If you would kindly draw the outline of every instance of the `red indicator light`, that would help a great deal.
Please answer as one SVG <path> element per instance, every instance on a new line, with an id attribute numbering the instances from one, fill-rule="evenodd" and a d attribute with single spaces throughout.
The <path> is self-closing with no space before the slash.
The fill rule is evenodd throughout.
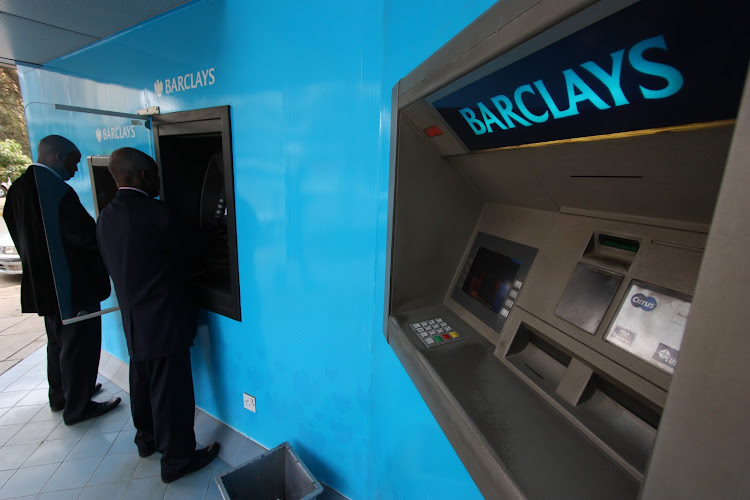
<path id="1" fill-rule="evenodd" d="M 442 135 L 443 131 L 437 126 L 432 126 L 425 129 L 424 130 L 425 134 L 429 137 L 433 137 Z"/>

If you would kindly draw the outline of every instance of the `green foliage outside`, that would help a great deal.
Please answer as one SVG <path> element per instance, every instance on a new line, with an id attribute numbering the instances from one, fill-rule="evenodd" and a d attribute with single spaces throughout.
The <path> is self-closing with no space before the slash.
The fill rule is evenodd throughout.
<path id="1" fill-rule="evenodd" d="M 30 158 L 24 154 L 22 146 L 14 140 L 8 138 L 0 143 L 0 182 L 9 179 L 14 182 L 25 170 L 31 162 Z"/>
<path id="2" fill-rule="evenodd" d="M 0 183 L 8 179 L 12 181 L 22 174 L 26 167 L 31 163 L 29 143 L 27 135 L 23 103 L 16 70 L 12 67 L 2 66 L 0 70 Z"/>

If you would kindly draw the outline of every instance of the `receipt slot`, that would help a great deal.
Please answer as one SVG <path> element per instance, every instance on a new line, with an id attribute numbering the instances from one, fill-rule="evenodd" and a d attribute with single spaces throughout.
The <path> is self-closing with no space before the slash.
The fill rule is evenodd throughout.
<path id="1" fill-rule="evenodd" d="M 241 320 L 235 216 L 233 162 L 229 106 L 156 115 L 152 117 L 155 157 L 161 176 L 161 199 L 173 206 L 181 215 L 185 224 L 196 238 L 194 248 L 200 255 L 196 268 L 184 270 L 192 275 L 198 294 L 198 304 L 202 307 L 236 320 Z"/>

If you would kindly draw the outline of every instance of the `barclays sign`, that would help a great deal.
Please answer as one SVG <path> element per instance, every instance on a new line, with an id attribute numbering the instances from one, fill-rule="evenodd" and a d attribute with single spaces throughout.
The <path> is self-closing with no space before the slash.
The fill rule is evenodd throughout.
<path id="1" fill-rule="evenodd" d="M 728 9 L 707 9 L 697 3 L 674 0 L 646 0 L 636 3 L 492 72 L 487 71 L 500 64 L 504 56 L 477 71 L 478 78 L 465 77 L 471 82 L 448 94 L 442 90 L 427 99 L 469 149 L 473 151 L 650 129 L 656 129 L 736 119 L 750 50 L 743 21 Z"/>
<path id="2" fill-rule="evenodd" d="M 604 68 L 592 60 L 580 64 L 580 68 L 570 68 L 562 71 L 562 81 L 565 85 L 564 102 L 556 102 L 542 79 L 519 86 L 512 92 L 512 99 L 502 94 L 490 98 L 494 108 L 494 112 L 483 102 L 476 103 L 482 118 L 478 119 L 472 107 L 461 108 L 459 112 L 477 135 L 515 128 L 517 124 L 527 127 L 553 120 L 579 115 L 581 111 L 578 107 L 587 102 L 597 110 L 606 110 L 613 107 L 629 105 L 632 101 L 640 99 L 663 99 L 678 93 L 683 87 L 684 79 L 679 70 L 669 65 L 647 59 L 646 53 L 653 54 L 655 49 L 667 51 L 668 47 L 663 36 L 657 36 L 637 43 L 627 51 L 621 49 L 610 54 L 611 64 Z M 655 89 L 639 84 L 637 95 L 627 96 L 622 86 L 623 60 L 628 62 L 631 70 L 646 75 L 657 77 L 663 80 Z M 606 88 L 606 95 L 600 96 L 580 75 L 582 68 Z M 526 103 L 536 98 L 535 108 L 545 110 L 539 114 L 532 112 Z"/>

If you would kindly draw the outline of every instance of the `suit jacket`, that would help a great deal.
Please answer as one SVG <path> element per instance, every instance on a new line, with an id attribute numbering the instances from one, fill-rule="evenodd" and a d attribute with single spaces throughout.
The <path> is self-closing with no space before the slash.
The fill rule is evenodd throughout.
<path id="1" fill-rule="evenodd" d="M 191 249 L 187 234 L 178 217 L 168 205 L 136 191 L 120 188 L 115 198 L 101 211 L 97 224 L 97 237 L 105 265 L 112 278 L 121 310 L 124 330 L 131 359 L 135 361 L 151 360 L 171 355 L 180 349 L 191 345 L 196 332 L 196 312 L 191 291 Z"/>
<path id="2" fill-rule="evenodd" d="M 96 244 L 95 222 L 82 205 L 75 191 L 66 183 L 45 168 L 32 165 L 9 188 L 3 215 L 12 238 L 22 260 L 23 272 L 21 287 L 21 299 L 22 313 L 35 312 L 41 315 L 60 314 L 48 245 L 48 238 L 57 238 L 64 253 L 57 261 L 68 265 L 70 280 L 63 286 L 58 273 L 58 284 L 62 293 L 69 294 L 69 305 L 72 309 L 71 317 L 79 311 L 96 306 L 111 294 L 110 283 Z M 37 180 L 46 186 L 54 186 L 56 192 L 61 195 L 59 205 L 50 207 L 54 212 L 47 216 L 57 215 L 59 231 L 46 234 L 39 199 Z"/>

